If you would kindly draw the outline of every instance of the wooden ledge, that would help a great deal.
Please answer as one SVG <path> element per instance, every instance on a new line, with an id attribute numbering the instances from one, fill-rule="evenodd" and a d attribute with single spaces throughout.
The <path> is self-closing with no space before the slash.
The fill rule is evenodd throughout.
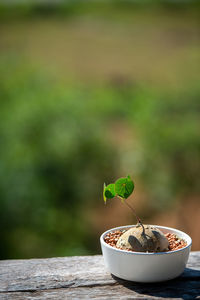
<path id="1" fill-rule="evenodd" d="M 191 252 L 187 266 L 183 274 L 177 279 L 166 282 L 154 284 L 141 284 L 130 282 L 116 278 L 106 271 L 104 265 L 102 255 L 90 256 L 68 257 L 41 259 L 15 260 L 6 260 L 0 261 L 0 299 L 30 299 L 121 299 L 200 299 L 200 251 L 195 252 Z"/>

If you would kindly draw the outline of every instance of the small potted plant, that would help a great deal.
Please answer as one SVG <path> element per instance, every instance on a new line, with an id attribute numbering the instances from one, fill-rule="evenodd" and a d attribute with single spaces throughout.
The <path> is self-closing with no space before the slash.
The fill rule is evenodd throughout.
<path id="1" fill-rule="evenodd" d="M 190 237 L 185 233 L 176 229 L 162 226 L 148 225 L 144 225 L 141 220 L 137 215 L 134 209 L 127 200 L 134 190 L 134 184 L 130 176 L 124 178 L 120 178 L 107 186 L 104 184 L 103 196 L 106 204 L 107 199 L 111 199 L 117 197 L 132 211 L 136 218 L 138 224 L 134 225 L 122 226 L 108 230 L 101 235 L 100 240 L 104 261 L 107 268 L 113 275 L 123 279 L 139 282 L 158 282 L 172 279 L 182 274 L 186 265 L 191 247 L 192 241 Z"/>

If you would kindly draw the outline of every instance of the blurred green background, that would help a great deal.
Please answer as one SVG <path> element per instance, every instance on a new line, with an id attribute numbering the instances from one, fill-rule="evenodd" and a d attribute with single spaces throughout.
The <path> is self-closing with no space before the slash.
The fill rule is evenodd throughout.
<path id="1" fill-rule="evenodd" d="M 43 2 L 39 3 L 28 2 L 13 4 L 8 1 L 0 2 L 0 102 L 0 221 L 1 235 L 0 258 L 20 258 L 94 254 L 100 253 L 99 238 L 101 232 L 111 227 L 136 223 L 133 215 L 117 200 L 109 201 L 106 207 L 103 202 L 102 193 L 103 182 L 109 183 L 120 177 L 130 174 L 135 182 L 135 193 L 130 199 L 144 223 L 162 224 L 176 227 L 189 233 L 193 239 L 193 250 L 200 249 L 199 229 L 200 223 L 200 186 L 199 181 L 200 161 L 200 133 L 199 129 L 200 95 L 200 6 L 198 1 L 80 1 Z"/>

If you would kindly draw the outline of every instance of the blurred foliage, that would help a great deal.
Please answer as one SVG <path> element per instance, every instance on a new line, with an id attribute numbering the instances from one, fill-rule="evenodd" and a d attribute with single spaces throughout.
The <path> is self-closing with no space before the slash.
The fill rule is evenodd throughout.
<path id="1" fill-rule="evenodd" d="M 104 13 L 113 14 L 116 8 L 119 14 L 127 13 L 134 8 L 137 12 L 137 9 L 147 10 L 152 8 L 160 10 L 161 9 L 179 9 L 183 10 L 199 8 L 199 0 L 181 0 L 177 1 L 169 0 L 127 0 L 109 0 L 105 1 L 99 0 L 94 1 L 92 0 L 81 0 L 45 1 L 37 1 L 31 0 L 27 1 L 19 0 L 11 1 L 13 0 L 0 0 L 0 14 L 2 17 L 19 16 L 25 16 L 32 17 L 30 16 L 49 15 L 55 15 L 67 17 L 73 17 L 74 15 L 86 13 L 86 14 L 91 13 L 96 15 Z"/>
<path id="2" fill-rule="evenodd" d="M 77 255 L 95 253 L 99 250 L 98 240 L 88 219 L 87 210 L 91 208 L 97 209 L 103 203 L 102 194 L 103 182 L 113 182 L 117 177 L 129 174 L 138 182 L 142 182 L 146 197 L 152 210 L 162 210 L 173 204 L 174 200 L 188 194 L 199 195 L 199 170 L 200 140 L 199 121 L 200 101 L 199 103 L 200 89 L 199 82 L 193 79 L 179 89 L 169 89 L 165 87 L 154 87 L 121 77 L 114 77 L 109 83 L 101 85 L 96 84 L 86 85 L 78 82 L 64 84 L 52 75 L 44 72 L 39 64 L 34 66 L 22 56 L 4 53 L 0 61 L 0 97 L 1 101 L 0 118 L 0 211 L 1 243 L 0 258 L 38 257 L 66 255 Z M 57 6 L 56 15 L 72 16 L 83 12 L 99 14 L 97 2 L 91 9 L 89 4 L 79 6 L 80 2 L 76 1 L 76 5 L 69 4 Z M 45 6 L 21 5 L 13 14 L 23 14 L 31 18 L 43 14 L 53 13 L 51 8 Z M 2 4 L 0 14 L 5 19 L 12 20 L 12 12 Z M 111 11 L 117 6 L 121 14 L 122 1 L 112 1 L 105 7 Z M 129 3 L 124 6 L 124 16 L 129 13 Z M 165 1 L 157 1 L 165 6 L 171 4 Z M 101 9 L 101 13 L 109 13 Z"/>
<path id="3" fill-rule="evenodd" d="M 1 257 L 17 257 L 63 255 L 73 255 L 95 251 L 97 245 L 91 245 L 92 233 L 84 216 L 84 211 L 100 199 L 102 191 L 102 182 L 115 179 L 121 169 L 143 180 L 148 196 L 148 200 L 159 209 L 164 209 L 179 193 L 199 193 L 198 181 L 200 145 L 198 123 L 199 103 L 198 99 L 200 92 L 198 85 L 178 95 L 167 95 L 163 98 L 157 93 L 145 88 L 134 87 L 108 87 L 104 88 L 66 87 L 60 86 L 55 82 L 32 68 L 25 67 L 21 64 L 17 64 L 11 60 L 1 62 L 0 91 L 1 95 L 0 132 L 1 147 L 0 152 L 1 161 L 0 176 L 0 216 L 2 240 Z M 137 131 L 139 137 L 137 147 L 130 144 L 127 149 L 123 144 L 116 145 L 109 137 L 109 128 L 115 123 L 123 124 L 127 120 L 132 132 Z"/>
<path id="4" fill-rule="evenodd" d="M 0 90 L 1 94 L 0 131 L 1 147 L 0 151 L 1 163 L 0 181 L 1 201 L 0 217 L 1 223 L 2 243 L 6 246 L 8 238 L 10 245 L 10 250 L 13 256 L 12 244 L 16 242 L 16 238 L 20 239 L 20 244 L 25 239 L 27 245 L 27 238 L 32 234 L 36 245 L 44 238 L 45 244 L 43 249 L 34 249 L 34 245 L 28 245 L 36 255 L 50 255 L 54 253 L 59 255 L 75 254 L 76 242 L 79 251 L 87 252 L 87 240 L 90 236 L 86 221 L 82 220 L 89 200 L 98 199 L 102 189 L 102 184 L 105 179 L 115 173 L 115 167 L 110 164 L 111 158 L 115 160 L 115 154 L 112 150 L 112 146 L 104 140 L 105 134 L 99 118 L 96 118 L 97 112 L 92 97 L 87 90 L 66 89 L 55 84 L 34 70 L 12 62 L 2 61 L 1 66 Z M 8 246 L 4 248 L 3 257 L 10 256 Z M 26 252 L 20 248 L 22 255 L 26 257 Z M 51 249 L 52 239 L 55 250 Z M 65 244 L 68 250 L 63 250 Z M 19 253 L 13 254 L 16 258 Z M 69 252 L 72 246 L 73 252 Z"/>

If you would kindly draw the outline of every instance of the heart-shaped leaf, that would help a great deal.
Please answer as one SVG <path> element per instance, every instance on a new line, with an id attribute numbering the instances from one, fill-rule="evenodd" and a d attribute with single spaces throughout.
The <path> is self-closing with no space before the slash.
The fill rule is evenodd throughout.
<path id="1" fill-rule="evenodd" d="M 124 178 L 119 178 L 115 183 L 115 191 L 117 195 L 124 199 L 127 199 L 132 193 L 134 189 L 134 184 L 130 177 L 131 176 L 128 176 Z"/>
<path id="2" fill-rule="evenodd" d="M 115 197 L 116 195 L 115 188 L 115 184 L 109 184 L 107 187 L 104 183 L 104 193 L 103 191 L 104 200 L 105 204 L 107 199 L 111 199 Z"/>

